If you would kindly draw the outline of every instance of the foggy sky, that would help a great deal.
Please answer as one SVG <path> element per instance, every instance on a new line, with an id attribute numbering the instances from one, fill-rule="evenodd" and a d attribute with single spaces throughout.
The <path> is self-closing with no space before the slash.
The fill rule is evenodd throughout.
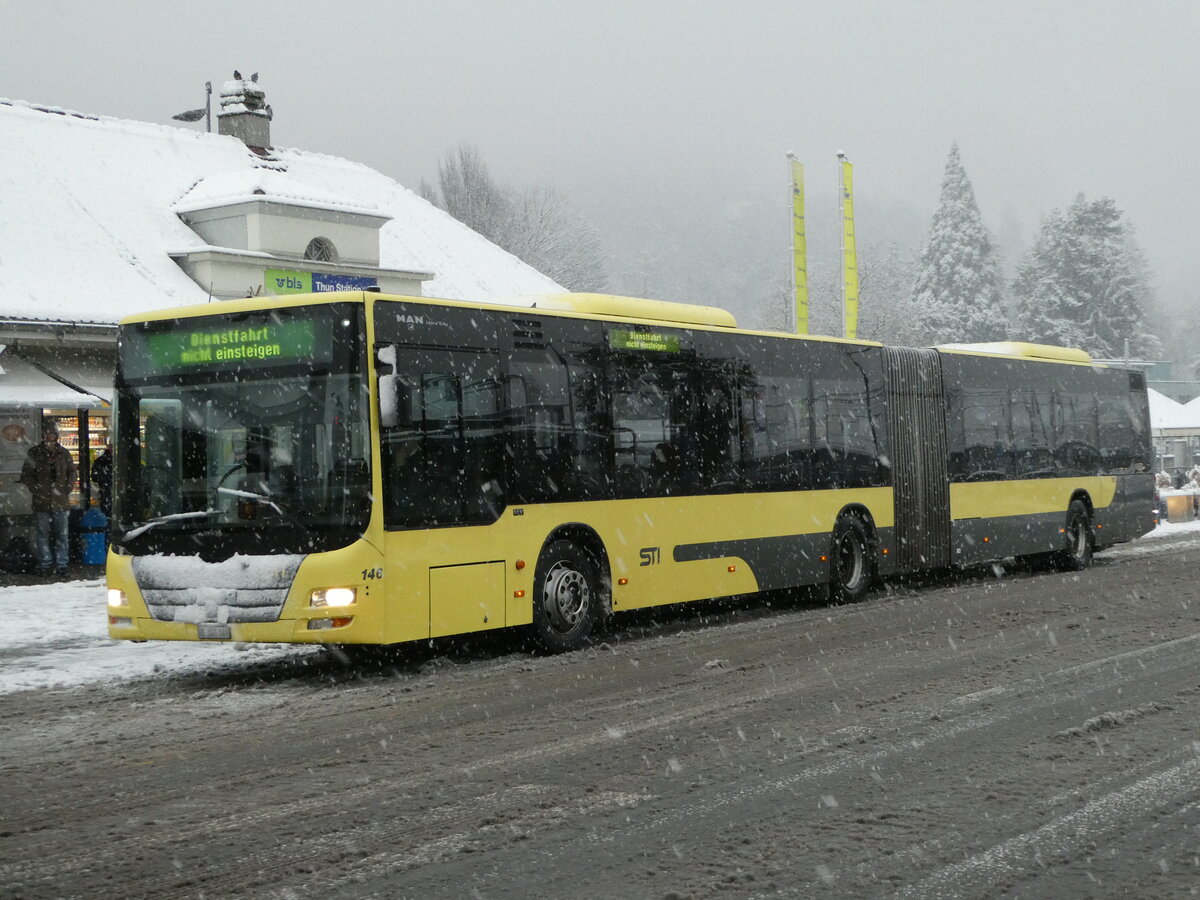
<path id="1" fill-rule="evenodd" d="M 834 194 L 836 151 L 843 150 L 855 164 L 857 197 L 912 205 L 920 214 L 922 244 L 951 142 L 957 141 L 989 228 L 1016 220 L 1028 245 L 1041 215 L 1069 204 L 1076 192 L 1112 197 L 1136 226 L 1164 300 L 1196 299 L 1195 198 L 1200 195 L 1196 134 L 1200 124 L 1200 3 L 1194 2 L 828 2 L 617 2 L 561 0 L 377 2 L 195 3 L 0 0 L 0 96 L 165 124 L 174 113 L 203 104 L 203 84 L 257 71 L 274 111 L 273 143 L 361 160 L 415 189 L 422 178 L 435 180 L 439 158 L 463 141 L 476 145 L 501 183 L 550 185 L 583 203 L 611 194 L 709 194 L 716 199 L 787 190 L 786 151 L 801 157 L 814 200 Z M 859 218 L 859 234 L 869 235 L 872 223 Z"/>

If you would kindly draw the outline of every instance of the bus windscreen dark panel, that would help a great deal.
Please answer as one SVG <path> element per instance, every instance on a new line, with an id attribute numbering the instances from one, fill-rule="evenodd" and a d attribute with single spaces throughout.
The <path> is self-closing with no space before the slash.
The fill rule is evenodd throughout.
<path id="1" fill-rule="evenodd" d="M 114 512 L 116 541 L 136 553 L 198 551 L 217 557 L 237 552 L 301 552 L 343 546 L 366 529 L 370 504 L 368 390 L 363 371 L 363 330 L 361 306 L 341 304 L 139 324 L 122 329 L 117 387 L 118 492 Z"/>

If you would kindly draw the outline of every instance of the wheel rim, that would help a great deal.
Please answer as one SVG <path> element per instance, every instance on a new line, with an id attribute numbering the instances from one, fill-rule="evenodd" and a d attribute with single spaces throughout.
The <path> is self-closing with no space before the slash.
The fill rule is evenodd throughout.
<path id="1" fill-rule="evenodd" d="M 542 602 L 552 629 L 560 633 L 567 633 L 574 629 L 584 617 L 590 605 L 590 589 L 586 577 L 567 563 L 561 561 L 554 564 L 547 574 L 543 590 Z"/>
<path id="2" fill-rule="evenodd" d="M 1087 529 L 1082 518 L 1077 516 L 1072 522 L 1071 536 L 1072 542 L 1072 551 L 1076 559 L 1084 559 L 1087 554 L 1089 542 Z"/>
<path id="3" fill-rule="evenodd" d="M 853 590 L 857 588 L 862 580 L 865 568 L 865 551 L 853 534 L 848 534 L 839 542 L 838 553 L 838 573 L 841 584 L 848 589 Z"/>

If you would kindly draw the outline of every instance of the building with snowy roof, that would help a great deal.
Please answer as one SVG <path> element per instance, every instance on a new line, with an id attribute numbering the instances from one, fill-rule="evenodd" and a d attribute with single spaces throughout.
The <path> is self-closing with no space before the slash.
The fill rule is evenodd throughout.
<path id="1" fill-rule="evenodd" d="M 376 288 L 388 292 L 480 301 L 561 292 L 563 288 L 382 173 L 343 158 L 270 146 L 271 111 L 255 81 L 238 78 L 223 85 L 217 133 L 102 117 L 0 99 L 0 346 L 0 515 L 25 513 L 29 495 L 10 487 L 29 447 L 48 418 L 58 422 L 62 438 L 84 468 L 106 439 L 117 323 L 124 316 L 164 308 L 246 296 Z M 85 477 L 75 503 L 85 505 L 90 491 Z"/>
<path id="2" fill-rule="evenodd" d="M 1152 434 L 1157 465 L 1160 470 L 1171 472 L 1181 469 L 1189 469 L 1194 465 L 1200 464 L 1200 397 L 1185 404 L 1177 401 L 1150 387 L 1148 391 Z"/>

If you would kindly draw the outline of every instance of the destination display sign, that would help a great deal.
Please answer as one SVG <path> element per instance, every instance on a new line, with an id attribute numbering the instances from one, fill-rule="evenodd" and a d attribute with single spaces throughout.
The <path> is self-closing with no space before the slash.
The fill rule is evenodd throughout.
<path id="1" fill-rule="evenodd" d="M 609 331 L 609 341 L 611 349 L 626 350 L 638 350 L 674 353 L 679 353 L 681 349 L 681 344 L 679 335 L 642 331 L 619 330 L 614 329 Z"/>
<path id="2" fill-rule="evenodd" d="M 205 323 L 202 327 L 176 328 L 166 332 L 128 335 L 126 339 L 142 344 L 141 352 L 125 352 L 127 374 L 138 376 L 158 372 L 228 369 L 311 360 L 316 356 L 328 358 L 329 347 L 318 348 L 317 326 L 311 318 L 280 321 Z"/>

